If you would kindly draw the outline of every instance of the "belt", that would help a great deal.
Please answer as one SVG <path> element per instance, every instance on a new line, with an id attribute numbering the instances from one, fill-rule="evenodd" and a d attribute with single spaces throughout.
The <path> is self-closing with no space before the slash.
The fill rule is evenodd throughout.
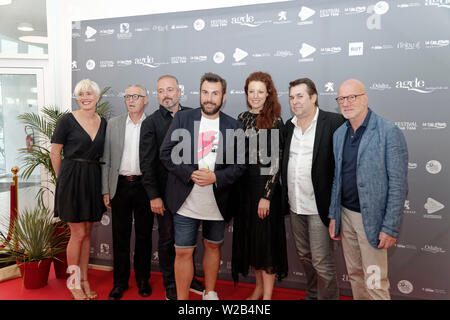
<path id="1" fill-rule="evenodd" d="M 104 164 L 106 163 L 101 161 L 95 160 L 86 159 L 78 158 L 66 158 L 69 160 L 80 162 L 82 162 L 92 164 Z"/>
<path id="2" fill-rule="evenodd" d="M 123 175 L 119 175 L 119 178 L 125 179 L 130 182 L 139 181 L 141 180 L 142 176 L 143 175 L 129 175 L 127 176 Z"/>

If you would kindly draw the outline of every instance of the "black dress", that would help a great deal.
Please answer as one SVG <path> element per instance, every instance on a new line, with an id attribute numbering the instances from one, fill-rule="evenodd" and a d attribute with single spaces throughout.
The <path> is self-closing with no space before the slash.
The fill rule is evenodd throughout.
<path id="1" fill-rule="evenodd" d="M 61 165 L 56 183 L 54 213 L 55 217 L 59 217 L 62 221 L 69 222 L 93 222 L 100 221 L 103 214 L 106 210 L 103 201 L 101 189 L 101 170 L 99 161 L 103 153 L 107 121 L 101 117 L 101 124 L 93 141 L 89 135 L 82 127 L 75 118 L 71 112 L 62 116 L 57 122 L 56 127 L 51 140 L 52 143 L 63 144 L 63 150 L 64 158 Z"/>
<path id="2" fill-rule="evenodd" d="M 277 274 L 278 281 L 287 276 L 288 266 L 287 259 L 286 236 L 284 217 L 281 208 L 281 187 L 279 181 L 279 171 L 281 160 L 283 141 L 283 123 L 280 117 L 272 128 L 279 130 L 267 130 L 268 151 L 258 143 L 258 147 L 249 146 L 250 136 L 255 133 L 258 137 L 260 133 L 256 126 L 257 114 L 245 112 L 238 115 L 238 120 L 242 122 L 246 135 L 247 170 L 237 184 L 235 195 L 239 197 L 239 205 L 234 215 L 232 261 L 232 274 L 234 281 L 238 283 L 239 273 L 247 277 L 250 267 L 259 270 L 263 269 L 270 274 Z M 272 150 L 280 156 L 275 163 L 261 164 L 262 155 L 271 155 L 270 145 L 271 134 L 279 134 L 279 150 Z M 258 218 L 258 205 L 261 198 L 270 199 L 270 214 L 264 219 Z M 261 174 L 261 169 L 270 170 L 270 175 Z"/>

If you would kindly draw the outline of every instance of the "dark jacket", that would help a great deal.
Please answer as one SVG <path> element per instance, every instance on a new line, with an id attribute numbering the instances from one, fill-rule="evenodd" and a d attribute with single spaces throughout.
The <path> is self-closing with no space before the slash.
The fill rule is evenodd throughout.
<path id="1" fill-rule="evenodd" d="M 190 178 L 193 171 L 198 170 L 198 162 L 196 158 L 196 144 L 198 136 L 199 125 L 201 118 L 201 107 L 176 114 L 164 140 L 160 150 L 160 159 L 169 172 L 166 191 L 167 206 L 171 212 L 176 213 L 182 205 L 190 193 L 194 185 L 193 181 Z M 233 144 L 227 136 L 226 129 L 242 129 L 241 123 L 220 111 L 219 129 L 221 133 L 219 144 L 217 159 L 215 166 L 214 172 L 216 176 L 216 181 L 213 185 L 214 194 L 219 210 L 226 222 L 231 219 L 227 205 L 229 201 L 229 195 L 232 184 L 243 174 L 246 168 L 245 164 L 236 164 L 235 160 L 233 164 L 226 164 L 227 153 L 234 153 L 234 159 L 236 159 L 236 137 Z M 184 159 L 179 165 L 174 163 L 171 156 L 172 150 L 181 141 L 187 138 L 187 145 L 190 145 L 190 155 L 184 155 L 183 150 L 179 153 L 182 158 L 186 157 L 187 161 Z M 185 129 L 178 138 L 172 141 L 172 133 L 178 129 Z"/>
<path id="2" fill-rule="evenodd" d="M 169 111 L 161 105 L 158 110 L 157 110 L 143 121 L 141 126 L 139 151 L 140 167 L 143 177 L 142 183 L 150 200 L 157 198 L 161 198 L 165 201 L 165 191 L 167 182 L 168 172 L 162 164 L 159 157 L 159 151 L 165 136 L 173 119 L 173 117 Z M 180 106 L 180 109 L 177 113 L 191 108 Z"/>
<path id="3" fill-rule="evenodd" d="M 328 217 L 334 173 L 333 140 L 333 135 L 336 129 L 342 125 L 345 121 L 344 117 L 336 113 L 328 112 L 318 109 L 319 113 L 317 121 L 313 151 L 311 175 L 317 208 L 321 219 L 325 226 L 329 226 L 329 219 Z M 286 215 L 290 209 L 288 200 L 287 177 L 288 166 L 290 149 L 293 132 L 296 129 L 290 118 L 285 125 L 285 132 L 286 136 L 284 152 L 282 162 L 282 190 L 283 210 Z"/>

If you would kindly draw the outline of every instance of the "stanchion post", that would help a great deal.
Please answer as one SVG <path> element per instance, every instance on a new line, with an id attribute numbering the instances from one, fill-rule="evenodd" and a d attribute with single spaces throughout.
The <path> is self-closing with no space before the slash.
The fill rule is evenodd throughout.
<path id="1" fill-rule="evenodd" d="M 10 239 L 17 218 L 18 210 L 18 178 L 17 174 L 20 170 L 19 167 L 15 166 L 10 170 L 13 174 L 10 189 L 10 222 L 8 234 L 8 239 Z M 16 247 L 18 243 L 15 243 L 14 247 Z"/>

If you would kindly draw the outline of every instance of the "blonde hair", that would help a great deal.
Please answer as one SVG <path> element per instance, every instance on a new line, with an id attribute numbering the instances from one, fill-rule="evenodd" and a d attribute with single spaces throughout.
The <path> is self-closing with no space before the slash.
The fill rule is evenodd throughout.
<path id="1" fill-rule="evenodd" d="M 79 92 L 82 91 L 87 91 L 90 87 L 93 90 L 96 96 L 100 96 L 101 91 L 97 83 L 89 79 L 84 79 L 80 81 L 79 81 L 75 87 L 74 91 L 74 95 L 77 96 L 78 96 Z"/>

